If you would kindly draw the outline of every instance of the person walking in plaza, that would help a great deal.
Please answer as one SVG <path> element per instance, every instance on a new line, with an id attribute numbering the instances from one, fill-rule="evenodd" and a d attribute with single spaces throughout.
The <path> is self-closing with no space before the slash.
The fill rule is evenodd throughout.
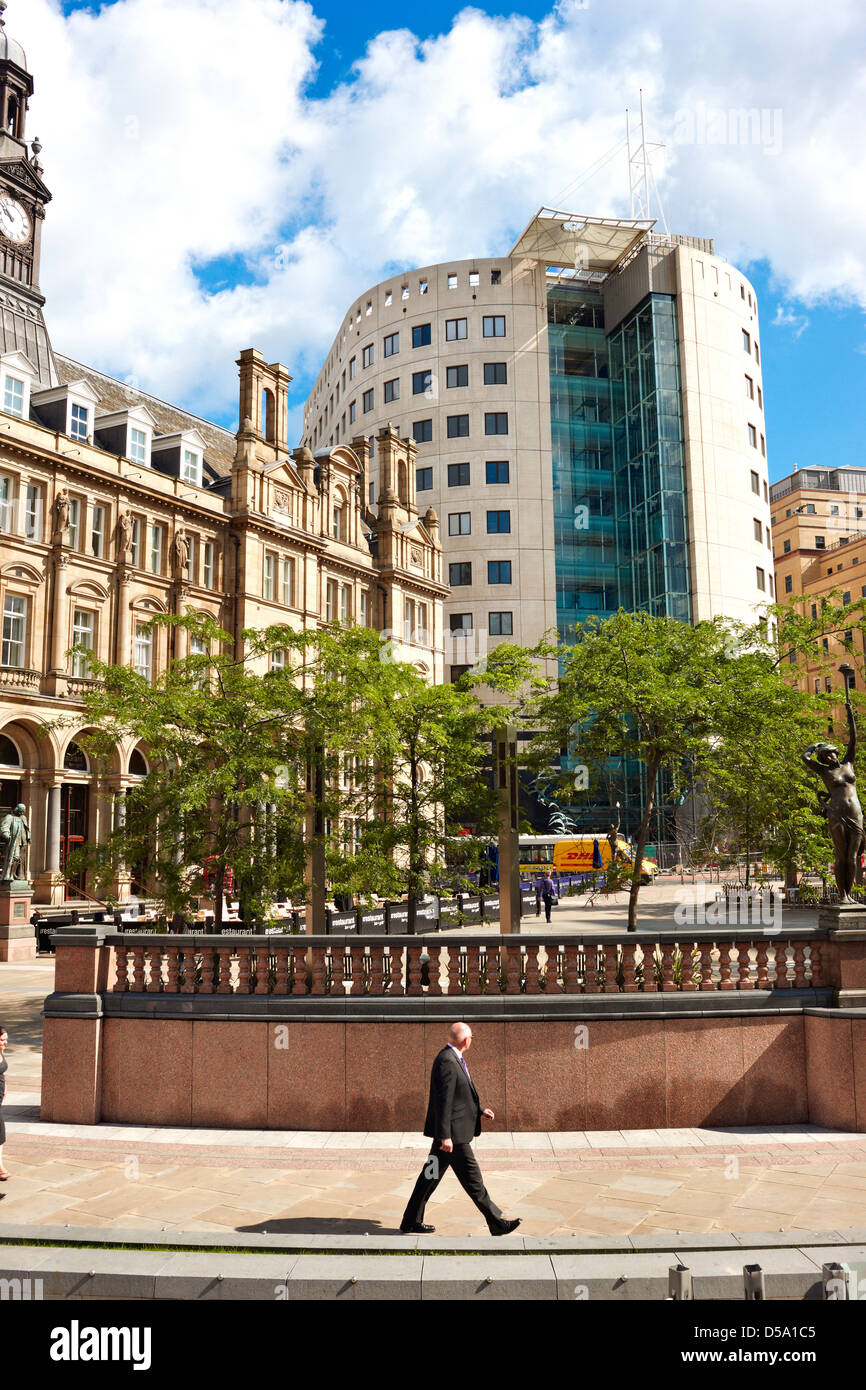
<path id="1" fill-rule="evenodd" d="M 540 885 L 541 897 L 544 904 L 546 921 L 551 922 L 551 909 L 553 904 L 556 900 L 556 889 L 553 881 L 549 873 L 545 873 Z"/>
<path id="2" fill-rule="evenodd" d="M 5 1124 L 2 1114 L 2 1103 L 5 1096 L 5 1073 L 9 1067 L 5 1057 L 5 1050 L 8 1043 L 8 1031 L 0 1024 L 0 1181 L 6 1181 L 10 1175 L 2 1164 L 3 1148 L 6 1139 Z M 0 1200 L 4 1197 L 6 1193 L 0 1193 Z"/>
<path id="3" fill-rule="evenodd" d="M 481 1118 L 494 1119 L 494 1112 L 488 1108 L 483 1111 L 464 1056 L 472 1043 L 472 1029 L 465 1023 L 457 1022 L 450 1027 L 447 1044 L 437 1056 L 432 1066 L 428 1109 L 423 1133 L 434 1141 L 405 1210 L 400 1226 L 401 1233 L 431 1233 L 436 1229 L 423 1221 L 426 1205 L 448 1168 L 452 1167 L 461 1185 L 484 1216 L 491 1234 L 497 1236 L 511 1233 L 520 1223 L 520 1219 L 507 1221 L 489 1195 L 471 1145 L 472 1139 L 481 1133 Z"/>

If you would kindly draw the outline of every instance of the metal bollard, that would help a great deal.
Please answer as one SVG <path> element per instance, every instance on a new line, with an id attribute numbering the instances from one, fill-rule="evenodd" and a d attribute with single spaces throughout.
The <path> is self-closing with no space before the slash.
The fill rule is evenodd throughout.
<path id="1" fill-rule="evenodd" d="M 765 1283 L 764 1272 L 759 1264 L 743 1266 L 744 1284 L 744 1297 L 746 1301 L 766 1301 Z"/>
<path id="2" fill-rule="evenodd" d="M 843 1263 L 830 1262 L 822 1264 L 822 1301 L 848 1301 L 852 1298 L 851 1285 L 851 1278 L 852 1272 L 849 1265 Z"/>
<path id="3" fill-rule="evenodd" d="M 691 1272 L 685 1265 L 679 1264 L 668 1269 L 668 1288 L 667 1301 L 693 1301 L 692 1277 Z"/>

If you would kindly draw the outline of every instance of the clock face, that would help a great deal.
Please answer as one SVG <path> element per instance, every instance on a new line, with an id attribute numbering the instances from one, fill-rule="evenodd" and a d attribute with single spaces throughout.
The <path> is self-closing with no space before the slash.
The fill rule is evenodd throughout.
<path id="1" fill-rule="evenodd" d="M 20 244 L 25 242 L 29 239 L 31 232 L 31 223 L 25 208 L 16 200 L 7 194 L 2 194 L 0 198 L 0 234 L 12 241 Z"/>

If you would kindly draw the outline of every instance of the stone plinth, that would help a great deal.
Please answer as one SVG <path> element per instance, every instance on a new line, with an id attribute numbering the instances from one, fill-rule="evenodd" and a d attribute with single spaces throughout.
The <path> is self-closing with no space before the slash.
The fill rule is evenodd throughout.
<path id="1" fill-rule="evenodd" d="M 0 961 L 21 961 L 35 959 L 37 942 L 36 930 L 30 921 L 33 886 L 25 880 L 14 880 L 0 885 Z"/>
<path id="2" fill-rule="evenodd" d="M 828 939 L 823 951 L 827 969 L 824 976 L 826 982 L 836 990 L 837 1002 L 840 1008 L 866 1008 L 866 904 L 835 905 L 822 908 L 819 913 L 819 929 L 827 929 Z"/>

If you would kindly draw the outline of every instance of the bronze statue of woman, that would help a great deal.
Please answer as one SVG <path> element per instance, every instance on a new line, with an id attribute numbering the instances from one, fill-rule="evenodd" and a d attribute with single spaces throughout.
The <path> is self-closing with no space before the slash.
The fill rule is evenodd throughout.
<path id="1" fill-rule="evenodd" d="M 836 747 L 826 743 L 811 745 L 802 756 L 805 766 L 820 776 L 827 790 L 826 810 L 830 832 L 834 847 L 834 875 L 841 903 L 852 903 L 851 889 L 855 881 L 860 853 L 864 838 L 864 819 L 856 788 L 854 764 L 856 749 L 856 728 L 850 699 L 849 678 L 855 674 L 849 664 L 839 667 L 845 682 L 845 696 L 849 733 L 849 739 L 842 761 Z"/>

